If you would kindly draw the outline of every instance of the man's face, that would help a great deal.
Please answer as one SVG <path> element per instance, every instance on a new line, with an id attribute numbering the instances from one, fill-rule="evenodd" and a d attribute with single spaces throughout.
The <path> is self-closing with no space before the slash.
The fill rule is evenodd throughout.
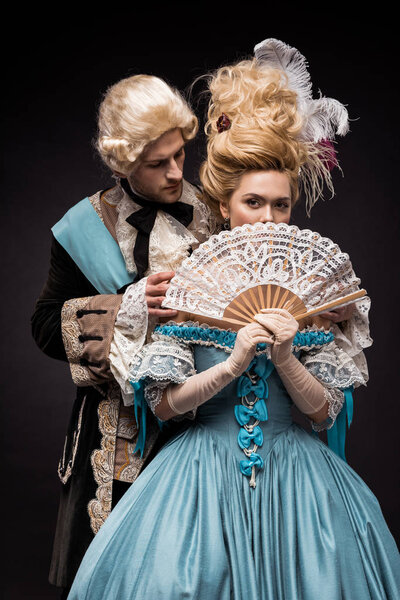
<path id="1" fill-rule="evenodd" d="M 169 204 L 178 201 L 182 193 L 182 180 L 185 155 L 183 138 L 180 129 L 176 128 L 165 133 L 152 143 L 145 149 L 130 175 L 128 176 L 128 180 L 132 187 L 137 193 L 157 202 Z"/>

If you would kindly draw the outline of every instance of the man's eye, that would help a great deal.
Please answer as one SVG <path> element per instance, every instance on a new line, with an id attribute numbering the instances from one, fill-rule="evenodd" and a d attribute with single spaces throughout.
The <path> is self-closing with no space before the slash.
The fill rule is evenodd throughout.
<path id="1" fill-rule="evenodd" d="M 158 163 L 152 163 L 148 165 L 151 168 L 157 168 L 161 166 L 161 162 L 156 162 Z"/>

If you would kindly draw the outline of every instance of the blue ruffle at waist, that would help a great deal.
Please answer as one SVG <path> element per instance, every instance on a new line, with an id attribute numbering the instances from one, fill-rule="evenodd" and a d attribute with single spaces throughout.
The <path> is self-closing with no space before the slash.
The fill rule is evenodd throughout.
<path id="1" fill-rule="evenodd" d="M 195 344 L 212 345 L 218 348 L 227 349 L 233 349 L 236 339 L 237 333 L 235 332 L 214 328 L 185 325 L 157 325 L 153 333 L 168 337 L 184 343 Z M 293 349 L 298 350 L 303 348 L 306 349 L 322 346 L 333 341 L 334 337 L 333 333 L 320 330 L 308 330 L 310 331 L 297 332 L 293 342 Z M 257 353 L 266 350 L 267 344 L 258 344 L 257 349 Z"/>

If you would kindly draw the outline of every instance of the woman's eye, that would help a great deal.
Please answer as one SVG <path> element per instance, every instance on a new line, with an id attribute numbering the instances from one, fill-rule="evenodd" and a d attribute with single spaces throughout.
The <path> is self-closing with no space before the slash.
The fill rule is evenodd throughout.
<path id="1" fill-rule="evenodd" d="M 289 204 L 286 202 L 282 201 L 275 204 L 275 207 L 281 210 L 285 210 L 289 208 Z"/>
<path id="2" fill-rule="evenodd" d="M 245 202 L 251 207 L 252 207 L 256 208 L 260 206 L 260 204 L 259 200 L 254 199 L 250 198 Z"/>

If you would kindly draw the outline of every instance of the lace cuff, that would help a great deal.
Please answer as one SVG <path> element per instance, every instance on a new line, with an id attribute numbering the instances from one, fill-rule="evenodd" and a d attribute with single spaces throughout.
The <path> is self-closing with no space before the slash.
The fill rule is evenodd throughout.
<path id="1" fill-rule="evenodd" d="M 132 383 L 144 380 L 144 396 L 149 406 L 153 413 L 161 400 L 164 389 L 171 383 L 179 384 L 184 382 L 191 376 L 195 374 L 193 354 L 191 348 L 185 345 L 169 340 L 168 342 L 164 341 L 156 341 L 145 346 L 132 362 L 130 374 L 129 378 Z M 187 414 L 185 418 L 191 415 Z"/>
<path id="2" fill-rule="evenodd" d="M 325 388 L 324 391 L 325 398 L 328 403 L 328 418 L 320 424 L 311 421 L 313 431 L 319 432 L 326 429 L 330 429 L 334 424 L 336 419 L 342 408 L 344 403 L 344 394 L 341 390 L 332 388 Z"/>
<path id="3" fill-rule="evenodd" d="M 156 341 L 145 346 L 139 354 L 133 359 L 129 375 L 129 379 L 132 383 L 142 380 L 164 381 L 176 383 L 183 383 L 187 378 L 196 373 L 194 366 L 193 354 L 190 347 L 170 341 L 166 342 L 162 341 Z"/>
<path id="4" fill-rule="evenodd" d="M 154 415 L 155 414 L 155 410 L 158 405 L 161 401 L 163 393 L 165 389 L 171 383 L 168 381 L 160 381 L 155 383 L 155 382 L 151 383 L 145 387 L 144 394 L 145 399 Z"/>
<path id="5" fill-rule="evenodd" d="M 161 401 L 165 389 L 171 382 L 169 381 L 160 381 L 156 383 L 149 383 L 145 388 L 144 392 L 144 396 L 153 414 L 155 414 L 155 410 L 158 405 Z M 190 411 L 175 416 L 170 420 L 177 421 L 181 421 L 185 419 L 194 419 L 196 414 L 197 409 L 195 408 Z"/>
<path id="6" fill-rule="evenodd" d="M 336 342 L 332 342 L 319 349 L 313 349 L 303 354 L 300 358 L 300 360 L 310 373 L 324 385 L 324 387 L 332 389 L 336 388 L 343 389 L 353 386 L 366 385 L 366 380 L 353 358 L 337 346 Z"/>
<path id="7" fill-rule="evenodd" d="M 110 368 L 116 380 L 120 386 L 124 404 L 128 406 L 133 404 L 134 400 L 134 396 L 132 388 L 129 383 L 129 372 L 133 361 L 146 342 L 146 338 L 148 326 L 148 312 L 145 293 L 147 278 L 143 278 L 138 283 L 132 284 L 128 287 L 123 296 L 120 308 L 115 322 L 113 338 L 110 347 Z"/>

